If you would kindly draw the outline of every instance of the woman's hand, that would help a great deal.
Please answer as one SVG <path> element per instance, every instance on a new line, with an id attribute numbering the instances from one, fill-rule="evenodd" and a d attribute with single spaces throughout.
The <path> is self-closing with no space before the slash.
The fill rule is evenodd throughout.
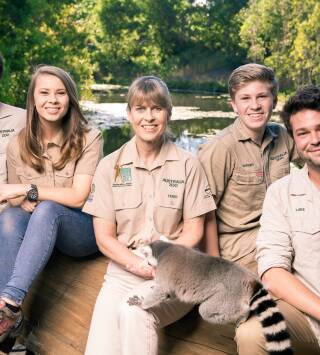
<path id="1" fill-rule="evenodd" d="M 39 202 L 31 202 L 25 199 L 24 199 L 21 204 L 20 206 L 23 210 L 27 212 L 32 213 L 36 207 L 38 203 Z"/>
<path id="2" fill-rule="evenodd" d="M 139 264 L 135 265 L 127 264 L 126 266 L 126 270 L 140 277 L 147 279 L 153 279 L 155 276 L 155 268 L 148 264 L 146 260 L 141 259 L 141 261 Z"/>
<path id="3" fill-rule="evenodd" d="M 0 203 L 5 203 L 8 199 L 12 199 L 23 196 L 26 196 L 27 192 L 30 187 L 30 185 L 22 184 L 0 184 Z"/>

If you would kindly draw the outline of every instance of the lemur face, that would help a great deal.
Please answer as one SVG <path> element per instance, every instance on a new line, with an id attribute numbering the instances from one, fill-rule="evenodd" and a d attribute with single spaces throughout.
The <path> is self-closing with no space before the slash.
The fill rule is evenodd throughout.
<path id="1" fill-rule="evenodd" d="M 145 245 L 137 248 L 137 249 L 142 256 L 147 260 L 148 264 L 154 267 L 156 267 L 158 262 L 157 263 L 157 259 L 153 256 L 152 249 L 149 245 Z"/>

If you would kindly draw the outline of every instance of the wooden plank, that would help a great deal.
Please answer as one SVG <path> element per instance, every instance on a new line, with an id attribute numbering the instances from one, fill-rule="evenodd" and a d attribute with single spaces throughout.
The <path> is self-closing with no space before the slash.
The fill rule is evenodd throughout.
<path id="1" fill-rule="evenodd" d="M 107 259 L 102 256 L 80 260 L 70 258 L 59 253 L 55 253 L 45 269 L 36 281 L 29 294 L 24 305 L 24 310 L 32 329 L 27 338 L 27 346 L 37 354 L 46 355 L 79 355 L 84 353 L 92 312 L 97 295 L 101 287 L 107 264 Z M 233 326 L 219 327 L 209 324 L 201 319 L 196 309 L 182 319 L 164 329 L 161 334 L 159 345 L 159 355 L 209 355 L 236 354 L 236 347 L 233 339 L 234 335 Z"/>

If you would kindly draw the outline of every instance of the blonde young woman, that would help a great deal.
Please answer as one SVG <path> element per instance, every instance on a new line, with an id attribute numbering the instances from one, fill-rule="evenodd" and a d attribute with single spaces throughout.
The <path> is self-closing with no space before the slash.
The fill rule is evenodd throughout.
<path id="1" fill-rule="evenodd" d="M 128 304 L 128 298 L 134 294 L 142 296 L 150 291 L 154 283 L 153 276 L 156 271 L 134 252 L 136 247 L 153 241 L 164 235 L 173 242 L 192 247 L 197 245 L 203 234 L 204 215 L 216 208 L 203 170 L 196 158 L 179 148 L 167 139 L 166 128 L 171 115 L 172 105 L 170 95 L 164 82 L 158 78 L 149 76 L 136 79 L 129 88 L 127 99 L 127 109 L 128 117 L 135 135 L 130 141 L 115 152 L 102 159 L 95 174 L 90 195 L 83 210 L 94 216 L 94 226 L 97 243 L 101 252 L 111 259 L 105 276 L 105 280 L 96 302 L 85 355 L 155 355 L 158 351 L 158 329 L 178 320 L 190 310 L 193 306 L 175 301 L 163 302 L 160 307 L 149 312 Z"/>
<path id="2" fill-rule="evenodd" d="M 92 222 L 92 217 L 80 210 L 89 194 L 92 177 L 102 152 L 102 139 L 98 130 L 89 128 L 79 106 L 75 84 L 71 77 L 62 69 L 51 66 L 40 66 L 33 75 L 29 88 L 27 100 L 27 119 L 26 128 L 10 141 L 7 150 L 8 184 L 0 184 L 0 202 L 9 201 L 12 207 L 6 209 L 0 216 L 0 263 L 1 267 L 0 280 L 0 342 L 9 334 L 14 334 L 19 328 L 22 322 L 22 313 L 20 307 L 34 279 L 47 263 L 54 247 L 71 256 L 85 256 L 97 251 Z"/>

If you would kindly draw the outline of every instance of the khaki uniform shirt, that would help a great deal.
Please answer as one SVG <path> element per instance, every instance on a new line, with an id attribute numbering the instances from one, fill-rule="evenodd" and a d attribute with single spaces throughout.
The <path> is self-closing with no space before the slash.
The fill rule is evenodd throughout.
<path id="1" fill-rule="evenodd" d="M 115 152 L 102 159 L 99 164 L 92 183 L 92 191 L 83 209 L 85 212 L 116 224 L 118 240 L 127 246 L 135 247 L 139 245 L 148 243 L 162 235 L 174 240 L 178 237 L 183 227 L 183 220 L 200 216 L 216 208 L 204 171 L 196 158 L 170 142 L 164 143 L 152 167 L 149 170 L 139 158 L 134 138 Z"/>
<path id="2" fill-rule="evenodd" d="M 263 211 L 261 219 L 261 226 L 257 238 L 257 252 L 258 270 L 260 276 L 269 269 L 273 267 L 279 267 L 291 272 L 296 276 L 310 289 L 320 297 L 320 190 L 316 188 L 309 178 L 306 165 L 303 169 L 294 171 L 289 175 L 281 179 L 269 187 L 263 206 Z M 320 322 L 313 320 L 315 319 L 308 318 L 320 344 Z"/>
<path id="3" fill-rule="evenodd" d="M 261 215 L 261 210 L 267 187 L 274 181 L 288 174 L 290 167 L 289 163 L 294 153 L 294 144 L 284 128 L 278 124 L 268 123 L 261 146 L 252 141 L 243 128 L 240 120 L 236 119 L 234 123 L 220 132 L 209 142 L 200 147 L 199 158 L 205 170 L 217 207 L 217 220 L 221 255 L 225 258 L 235 261 L 255 250 L 255 237 L 259 227 L 259 219 Z"/>
<path id="4" fill-rule="evenodd" d="M 35 184 L 39 186 L 48 187 L 71 187 L 73 182 L 73 176 L 79 174 L 90 175 L 94 175 L 95 170 L 99 160 L 102 156 L 102 147 L 103 145 L 101 133 L 97 129 L 92 129 L 87 133 L 85 135 L 85 142 L 82 154 L 78 160 L 69 161 L 64 168 L 60 170 L 56 170 L 53 165 L 60 157 L 60 150 L 62 142 L 62 136 L 56 137 L 56 141 L 49 142 L 43 156 L 45 160 L 45 171 L 41 174 L 23 162 L 20 156 L 20 151 L 17 136 L 12 139 L 9 144 L 7 150 L 8 182 L 11 183 Z"/>
<path id="5" fill-rule="evenodd" d="M 26 111 L 20 108 L 0 103 L 0 182 L 7 182 L 6 157 L 6 149 L 10 139 L 15 135 L 25 126 L 26 118 Z"/>
<path id="6" fill-rule="evenodd" d="M 25 126 L 26 118 L 26 111 L 23 109 L 5 104 L 0 102 L 0 183 L 7 183 L 6 153 L 6 149 L 10 139 L 15 135 Z M 0 205 L 0 212 L 4 209 L 5 205 Z"/>

